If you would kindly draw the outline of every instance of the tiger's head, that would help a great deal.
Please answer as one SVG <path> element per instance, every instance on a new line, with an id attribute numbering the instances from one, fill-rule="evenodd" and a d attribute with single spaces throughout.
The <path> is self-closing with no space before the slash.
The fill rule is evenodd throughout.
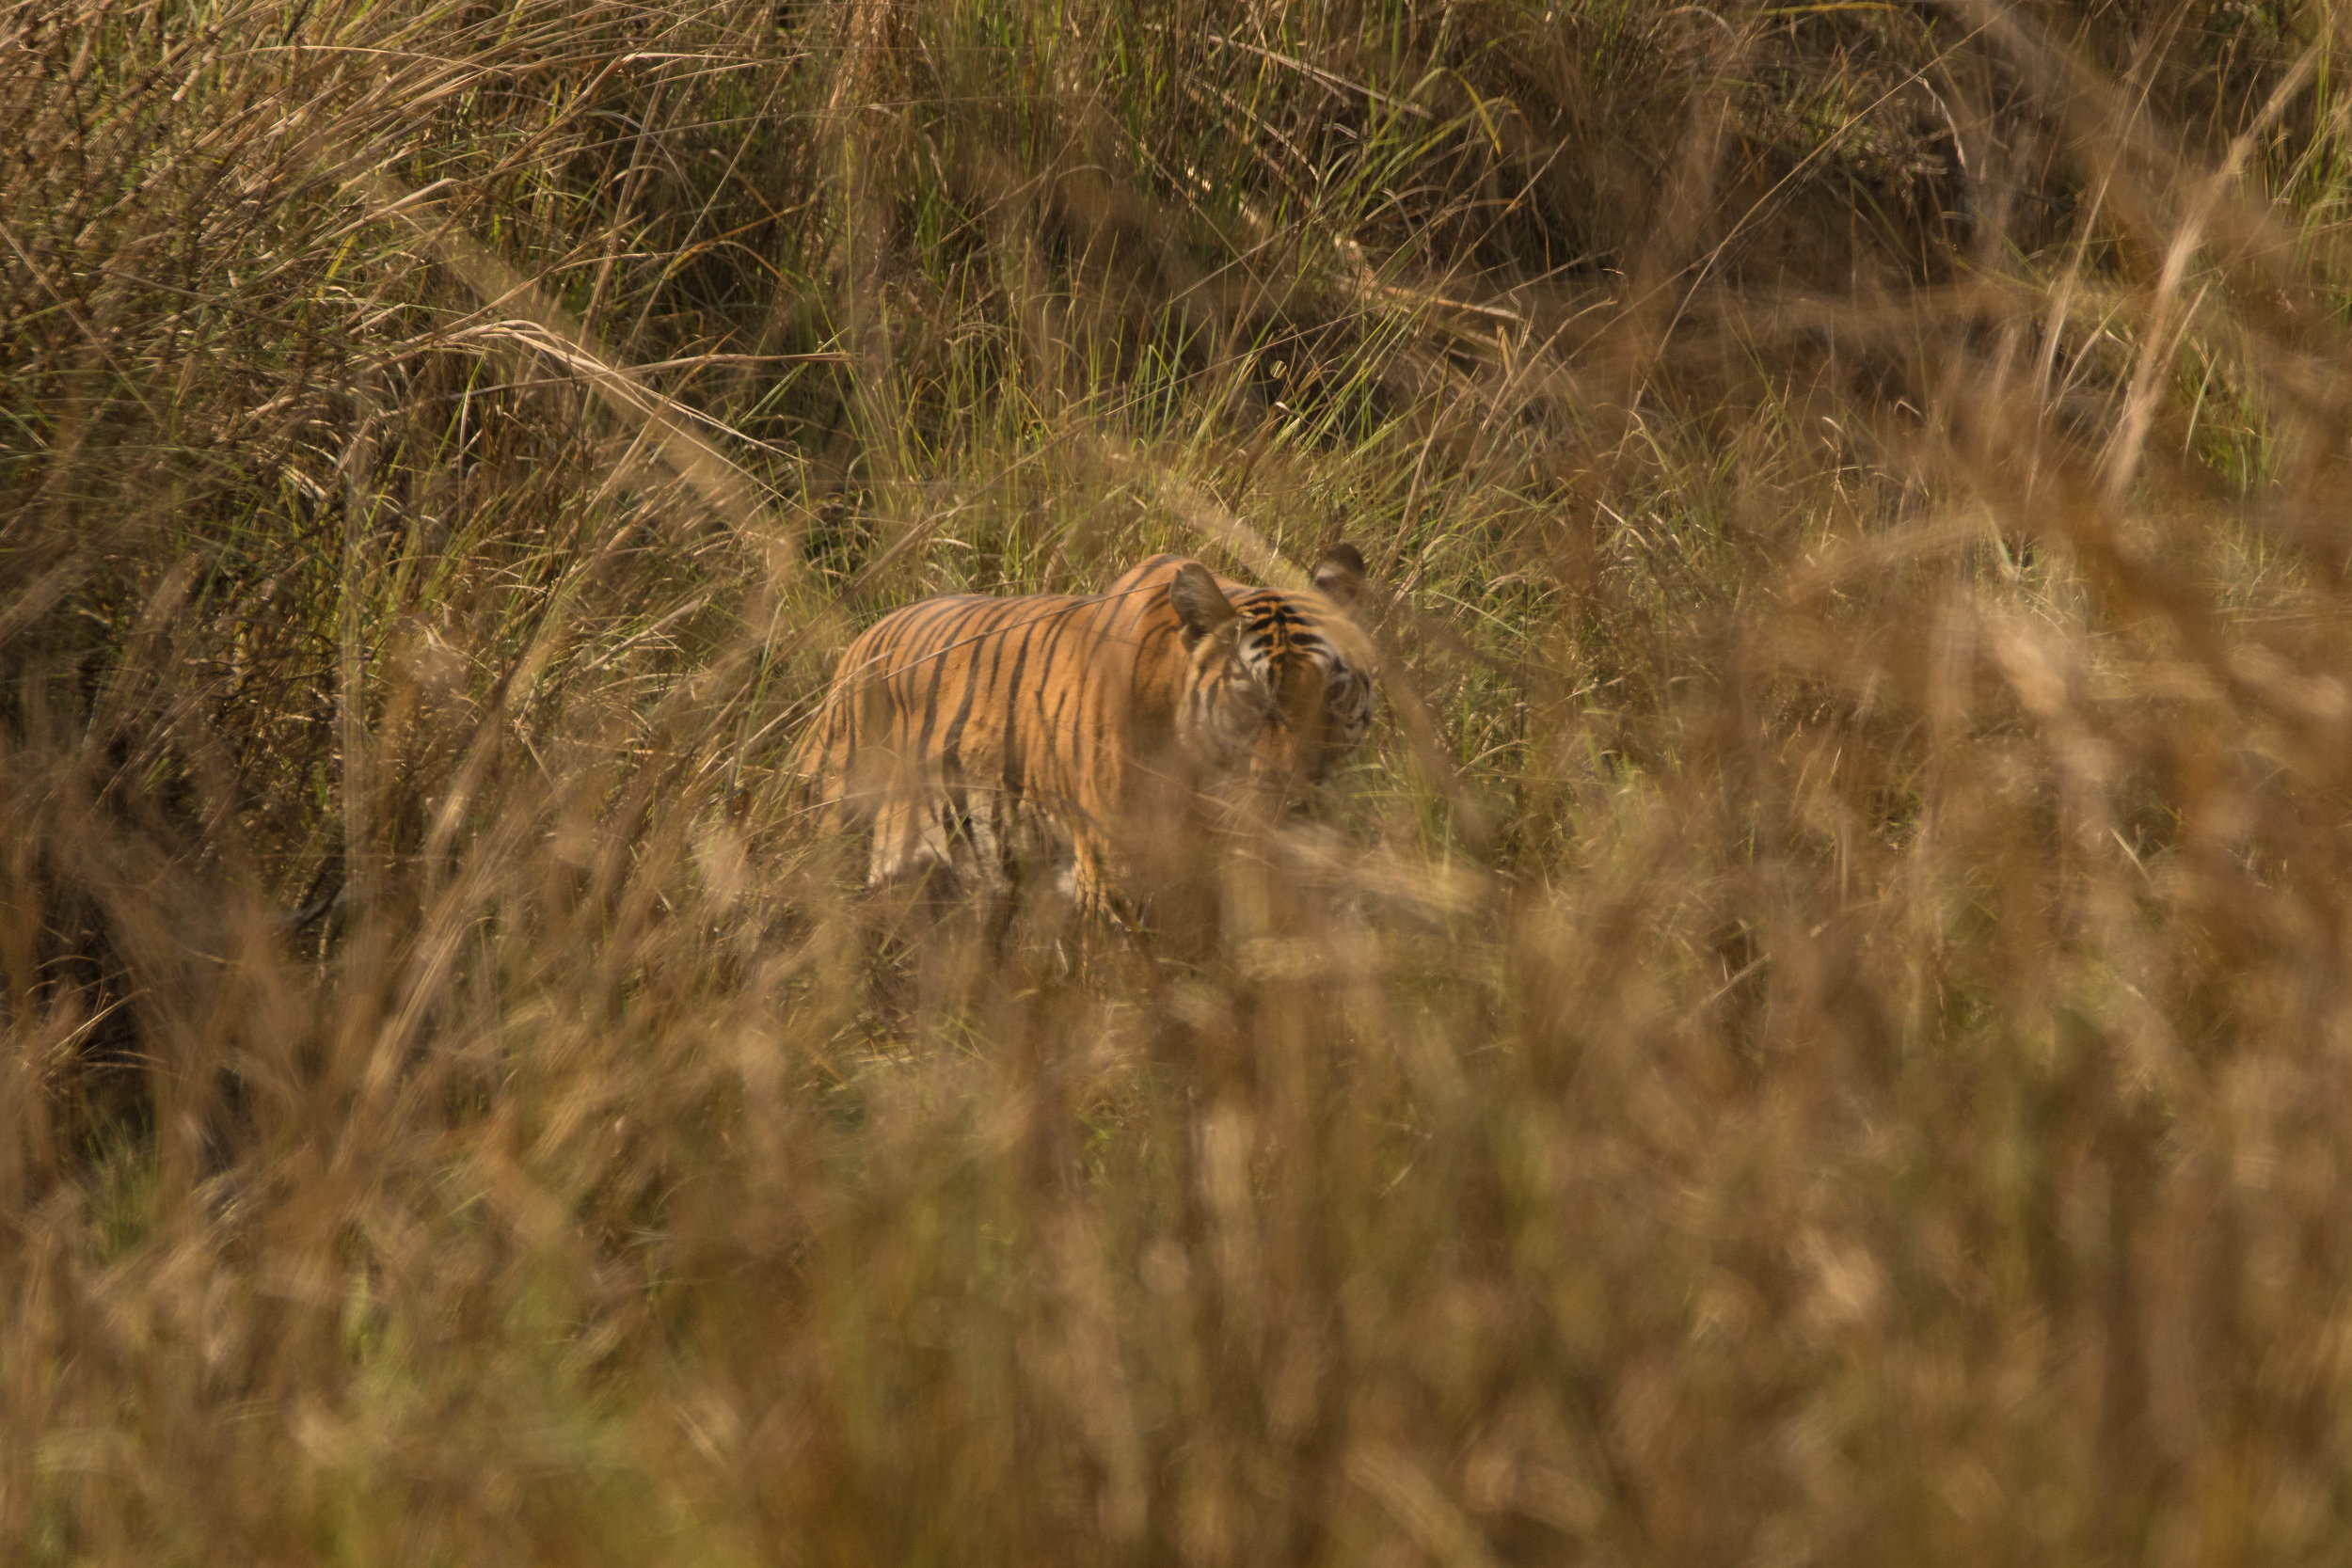
<path id="1" fill-rule="evenodd" d="M 1183 562 L 1167 582 L 1167 598 L 1180 626 L 1187 662 L 1177 717 L 1178 740 L 1209 774 L 1246 783 L 1263 803 L 1279 810 L 1308 804 L 1336 762 L 1362 743 L 1374 712 L 1379 665 L 1372 641 L 1354 617 L 1365 578 L 1361 556 L 1351 545 L 1336 544 L 1317 561 L 1309 591 L 1249 588 L 1216 578 L 1197 562 Z M 1171 558 L 1163 557 L 1136 568 L 1122 583 L 1166 568 Z"/>
<path id="2" fill-rule="evenodd" d="M 1373 718 L 1378 675 L 1377 652 L 1354 614 L 1364 591 L 1364 562 L 1355 546 L 1340 542 L 1325 551 L 1312 570 L 1311 591 L 1260 589 L 1242 592 L 1233 600 L 1240 625 L 1236 641 L 1238 657 L 1271 705 L 1251 749 L 1250 772 L 1253 784 L 1279 809 L 1305 806 L 1336 763 L 1361 745 Z"/>

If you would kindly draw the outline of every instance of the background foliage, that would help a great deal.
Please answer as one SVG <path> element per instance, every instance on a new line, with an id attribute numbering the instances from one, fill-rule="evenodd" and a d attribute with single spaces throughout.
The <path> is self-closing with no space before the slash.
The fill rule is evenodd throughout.
<path id="1" fill-rule="evenodd" d="M 2332 1559 L 2352 1523 L 2345 1099 L 2352 1058 L 2344 48 L 2320 4 L 1179 4 L 673 0 L 18 0 L 0 38 L 0 1556 L 10 1561 L 2096 1562 Z M 1195 947 L 1128 942 L 1034 910 L 998 944 L 985 911 L 897 889 L 868 895 L 801 815 L 779 766 L 853 626 L 926 592 L 1085 590 L 1163 546 L 1277 581 L 1343 533 L 1374 563 L 1390 668 L 1383 724 L 1323 828 L 1198 854 L 1219 914 Z"/>

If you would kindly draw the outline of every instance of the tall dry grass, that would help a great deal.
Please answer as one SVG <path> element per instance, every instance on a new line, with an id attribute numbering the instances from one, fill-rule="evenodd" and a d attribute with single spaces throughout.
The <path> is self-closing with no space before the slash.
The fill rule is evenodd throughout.
<path id="1" fill-rule="evenodd" d="M 2352 1513 L 2347 784 L 2352 778 L 2344 51 L 2327 8 L 1398 4 L 1293 8 L 567 0 L 27 0 L 0 14 L 0 1558 L 9 1561 L 2163 1562 L 2335 1560 Z M 1161 546 L 1275 578 L 1342 531 L 1373 562 L 1391 668 L 1381 730 L 1323 825 L 1245 849 L 1199 847 L 1216 930 L 1190 946 L 855 888 L 853 850 L 812 833 L 777 770 L 851 628 L 923 592 L 1089 587 Z"/>

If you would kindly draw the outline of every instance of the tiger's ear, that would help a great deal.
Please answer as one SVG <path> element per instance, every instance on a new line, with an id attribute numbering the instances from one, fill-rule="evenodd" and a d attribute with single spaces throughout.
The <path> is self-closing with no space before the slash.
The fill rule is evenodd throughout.
<path id="1" fill-rule="evenodd" d="M 1352 608 L 1362 594 L 1365 567 L 1363 558 L 1354 545 L 1336 541 L 1324 551 L 1312 570 L 1311 580 L 1313 587 L 1343 608 Z"/>
<path id="2" fill-rule="evenodd" d="M 1168 598 L 1184 628 L 1184 640 L 1187 648 L 1238 615 L 1236 610 L 1209 573 L 1198 563 L 1187 563 L 1179 570 L 1168 587 Z"/>

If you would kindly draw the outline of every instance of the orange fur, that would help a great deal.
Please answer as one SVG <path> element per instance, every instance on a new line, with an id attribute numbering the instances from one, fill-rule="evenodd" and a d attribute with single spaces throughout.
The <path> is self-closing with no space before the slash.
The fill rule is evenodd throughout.
<path id="1" fill-rule="evenodd" d="M 1104 595 L 940 596 L 886 614 L 850 643 L 801 749 L 798 770 L 815 783 L 819 802 L 872 832 L 868 879 L 877 883 L 935 863 L 1006 889 L 1040 832 L 1071 851 L 1071 888 L 1082 904 L 1109 911 L 1121 879 L 1115 864 L 1142 833 L 1162 837 L 1187 816 L 1203 786 L 1249 775 L 1270 777 L 1270 757 L 1290 774 L 1319 773 L 1326 740 L 1361 738 L 1355 708 L 1337 728 L 1302 710 L 1303 692 L 1318 703 L 1331 682 L 1303 643 L 1325 646 L 1301 627 L 1333 619 L 1331 605 L 1224 582 L 1186 559 L 1165 555 L 1138 565 Z M 1347 622 L 1343 640 L 1369 697 L 1370 642 Z M 1316 750 L 1313 768 L 1284 739 L 1307 732 Z"/>

